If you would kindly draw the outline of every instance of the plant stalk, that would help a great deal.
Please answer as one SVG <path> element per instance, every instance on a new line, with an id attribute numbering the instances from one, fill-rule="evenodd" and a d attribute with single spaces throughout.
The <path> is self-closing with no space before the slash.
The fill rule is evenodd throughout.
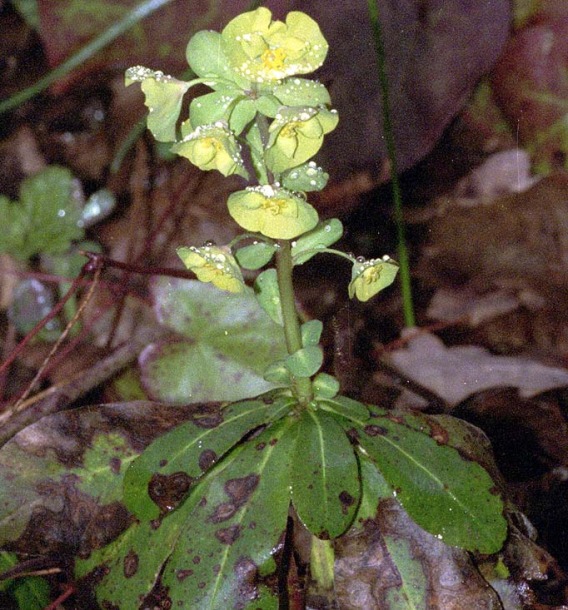
<path id="1" fill-rule="evenodd" d="M 295 301 L 292 277 L 293 264 L 291 252 L 291 245 L 289 240 L 280 240 L 278 243 L 280 247 L 276 253 L 276 266 L 285 337 L 288 353 L 292 354 L 303 348 L 299 319 Z M 293 390 L 300 404 L 307 405 L 313 397 L 312 392 L 312 385 L 309 378 L 293 378 Z"/>

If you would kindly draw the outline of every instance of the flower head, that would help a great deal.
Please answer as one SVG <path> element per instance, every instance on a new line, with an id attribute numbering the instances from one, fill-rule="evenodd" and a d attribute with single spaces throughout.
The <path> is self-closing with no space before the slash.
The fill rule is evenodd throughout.
<path id="1" fill-rule="evenodd" d="M 210 282 L 218 288 L 231 292 L 242 292 L 245 285 L 241 271 L 235 259 L 227 248 L 207 245 L 202 247 L 181 247 L 177 249 L 177 253 L 187 268 L 196 274 L 197 278 L 203 282 Z"/>
<path id="2" fill-rule="evenodd" d="M 171 147 L 171 151 L 187 158 L 195 165 L 203 170 L 218 170 L 225 176 L 237 174 L 247 178 L 248 176 L 240 151 L 240 147 L 233 133 L 228 127 L 226 121 L 218 121 L 213 124 L 199 126 L 190 132 L 185 123 L 181 131 L 188 131 L 180 142 L 176 143 Z"/>
<path id="3" fill-rule="evenodd" d="M 306 107 L 282 107 L 270 126 L 270 135 L 266 157 L 271 170 L 278 173 L 297 166 L 303 163 L 315 155 L 320 150 L 325 135 L 337 127 L 338 117 L 336 110 L 329 110 L 322 106 L 318 108 Z"/>
<path id="4" fill-rule="evenodd" d="M 374 259 L 358 261 L 354 264 L 352 271 L 352 278 L 348 288 L 350 298 L 356 297 L 363 302 L 367 301 L 393 282 L 398 271 L 398 264 L 388 256 L 385 256 L 381 259 Z"/>
<path id="5" fill-rule="evenodd" d="M 302 12 L 292 11 L 287 15 L 286 22 L 272 21 L 272 12 L 263 6 L 255 10 L 239 15 L 227 24 L 222 33 L 222 45 L 231 67 L 236 73 L 252 82 L 261 83 L 278 81 L 291 75 L 311 73 L 323 64 L 328 49 L 327 43 L 315 21 Z"/>
<path id="6" fill-rule="evenodd" d="M 318 212 L 301 197 L 285 189 L 265 185 L 257 187 L 249 187 L 245 190 L 231 194 L 228 200 L 229 212 L 239 225 L 249 231 L 259 232 L 268 237 L 276 239 L 292 239 L 315 227 L 318 221 Z"/>

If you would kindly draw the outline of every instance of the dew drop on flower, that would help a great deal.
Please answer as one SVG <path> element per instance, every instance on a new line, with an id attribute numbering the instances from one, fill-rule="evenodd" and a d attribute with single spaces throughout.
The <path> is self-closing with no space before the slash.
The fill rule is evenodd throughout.
<path id="1" fill-rule="evenodd" d="M 331 232 L 331 225 L 325 225 L 324 230 L 326 232 Z"/>
<path id="2" fill-rule="evenodd" d="M 356 259 L 357 262 L 360 263 L 364 263 L 366 260 L 364 256 L 357 256 Z"/>

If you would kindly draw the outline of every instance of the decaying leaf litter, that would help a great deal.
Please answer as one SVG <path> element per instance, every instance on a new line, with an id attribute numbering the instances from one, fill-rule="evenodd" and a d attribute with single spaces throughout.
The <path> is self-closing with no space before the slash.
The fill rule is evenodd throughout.
<path id="1" fill-rule="evenodd" d="M 441 173 L 461 170 L 466 176 L 460 183 L 433 184 L 442 197 L 416 201 L 410 214 L 422 329 L 437 324 L 439 340 L 423 331 L 407 336 L 399 349 L 392 343 L 401 327 L 400 305 L 395 290 L 379 304 L 354 307 L 333 278 L 338 272 L 324 262 L 301 271 L 301 301 L 306 312 L 331 321 L 326 339 L 328 364 L 357 397 L 389 406 L 410 406 L 461 415 L 483 428 L 495 442 L 495 453 L 509 489 L 518 505 L 540 526 L 542 544 L 565 566 L 559 535 L 566 527 L 561 510 L 565 462 L 564 355 L 565 225 L 566 177 L 560 172 L 538 180 L 531 171 L 519 174 L 525 152 L 514 148 L 516 138 L 488 131 L 494 143 L 480 142 L 475 128 L 483 118 L 476 98 L 454 124 L 436 153 L 406 177 L 409 195 L 431 188 L 420 168 L 439 167 Z M 41 107 L 32 102 L 16 114 L 15 129 L 5 129 L 2 145 L 4 193 L 15 200 L 22 178 L 53 162 L 69 166 L 87 194 L 105 186 L 117 195 L 119 206 L 111 218 L 98 224 L 93 233 L 108 257 L 148 267 L 174 267 L 173 248 L 181 242 L 225 241 L 235 233 L 222 211 L 229 188 L 212 175 L 200 176 L 185 164 L 161 162 L 149 142 L 142 139 L 117 175 L 107 173 L 133 105 L 132 93 L 122 90 L 120 80 L 91 74 L 92 83 L 82 92 L 72 83 Z M 120 472 L 149 436 L 165 429 L 188 416 L 171 410 L 172 422 L 152 420 L 153 405 L 129 402 L 109 408 L 108 425 L 100 425 L 106 412 L 88 408 L 83 421 L 63 413 L 24 430 L 10 445 L 12 451 L 25 447 L 38 496 L 23 500 L 24 512 L 37 508 L 33 527 L 28 527 L 10 549 L 44 557 L 85 555 L 114 537 L 131 519 L 108 487 L 104 495 L 81 478 L 98 458 L 109 472 Z M 141 339 L 157 325 L 151 309 L 151 289 L 143 276 L 110 268 L 106 270 L 82 319 L 82 328 L 59 350 L 47 369 L 43 388 L 55 384 L 56 401 L 49 392 L 28 406 L 35 418 L 69 407 L 68 393 L 80 405 L 145 398 L 148 390 L 123 369 L 137 360 Z M 458 592 L 436 587 L 431 599 L 438 607 L 497 606 L 497 595 L 476 579 L 468 557 L 432 540 L 389 504 L 375 521 L 372 507 L 362 529 L 339 541 L 337 595 L 341 608 L 393 603 L 388 577 L 412 583 L 472 576 Z M 322 205 L 343 216 L 349 227 L 347 238 L 354 251 L 393 248 L 389 204 L 365 193 L 382 175 L 363 160 L 358 167 L 343 167 L 345 178 L 322 194 Z M 505 557 L 518 571 L 499 595 L 511 608 L 531 603 L 539 593 L 549 605 L 563 603 L 563 577 L 553 560 L 526 538 L 527 526 L 519 516 L 520 536 L 513 532 Z M 50 347 L 38 342 L 23 352 L 6 377 L 5 400 L 18 395 L 43 361 Z M 502 177 L 512 163 L 496 160 L 494 174 L 468 174 L 463 171 L 489 155 L 493 147 L 513 150 L 513 180 L 503 185 Z M 41 263 L 22 268 L 2 256 L 2 294 L 8 307 L 15 277 L 45 273 Z M 408 167 L 431 147 L 450 117 L 441 117 L 435 135 L 414 127 Z M 520 467 L 510 456 L 519 446 L 498 444 L 518 435 L 520 445 L 535 451 Z M 546 581 L 557 584 L 524 598 L 518 583 Z M 555 18 L 554 30 L 566 23 L 553 10 L 553 3 L 545 3 L 540 20 Z M 560 147 L 553 139 L 542 155 L 558 165 Z M 377 206 L 372 228 L 360 220 L 363 207 Z M 10 353 L 18 339 L 6 321 L 5 355 Z M 441 370 L 455 370 L 454 379 L 441 379 L 432 354 L 439 354 Z M 180 341 L 161 327 L 151 341 Z M 349 576 L 355 558 L 362 562 L 360 580 Z M 480 73 L 499 55 L 496 48 L 480 64 Z M 108 370 L 94 374 L 93 363 L 111 360 Z M 110 357 L 120 348 L 129 347 L 127 360 Z M 97 439 L 92 430 L 99 427 L 115 434 Z M 492 565 L 477 564 L 490 583 Z M 329 160 L 342 166 L 341 155 L 332 151 Z M 2 18 L 14 20 L 14 15 L 3 6 Z M 34 456 L 51 458 L 33 467 Z M 437 396 L 434 408 L 423 397 Z M 20 25 L 25 56 L 25 28 Z M 320 608 L 326 603 L 313 591 Z M 413 360 L 421 344 L 428 346 Z M 49 16 L 48 1 L 41 9 Z M 543 518 L 544 506 L 552 519 Z M 379 481 L 374 495 L 381 497 Z M 72 383 L 76 393 L 65 390 Z"/>

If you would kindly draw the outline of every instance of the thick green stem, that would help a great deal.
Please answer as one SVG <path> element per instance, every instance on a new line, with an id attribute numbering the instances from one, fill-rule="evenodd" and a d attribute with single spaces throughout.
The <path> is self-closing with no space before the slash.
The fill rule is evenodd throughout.
<path id="1" fill-rule="evenodd" d="M 292 277 L 293 266 L 290 241 L 282 240 L 278 242 L 280 247 L 276 254 L 276 265 L 278 282 L 286 343 L 289 354 L 293 354 L 302 348 L 301 330 L 295 302 Z M 312 386 L 309 378 L 293 378 L 293 389 L 300 403 L 306 405 L 312 398 Z"/>

